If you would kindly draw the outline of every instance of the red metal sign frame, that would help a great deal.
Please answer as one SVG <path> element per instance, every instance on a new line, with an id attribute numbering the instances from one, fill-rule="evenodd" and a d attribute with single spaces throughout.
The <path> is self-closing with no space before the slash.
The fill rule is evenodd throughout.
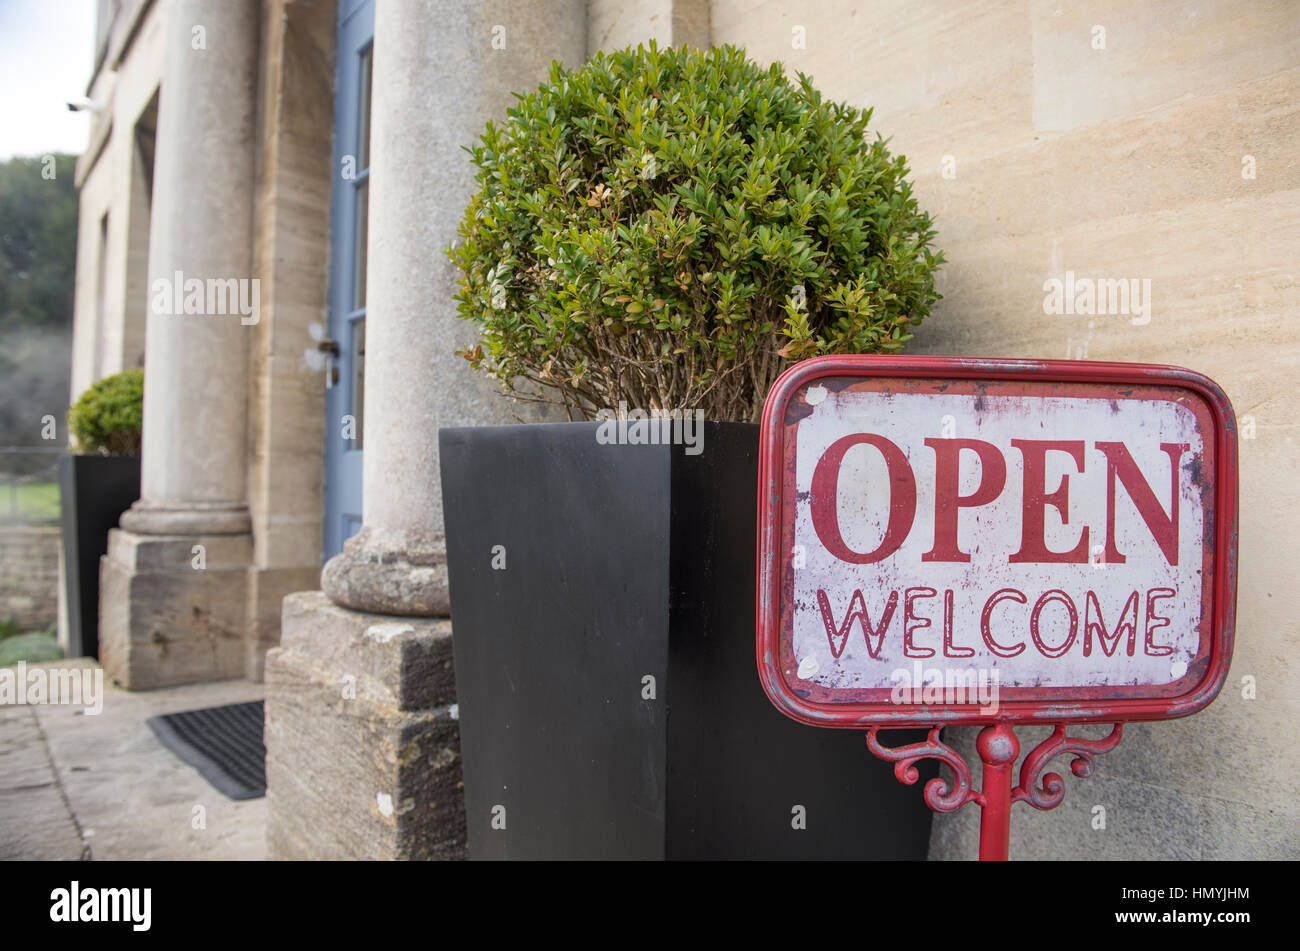
<path id="1" fill-rule="evenodd" d="M 758 536 L 757 662 L 765 692 L 778 709 L 798 721 L 817 726 L 847 728 L 973 725 L 996 723 L 1121 722 L 1171 719 L 1193 714 L 1211 703 L 1225 682 L 1233 645 L 1236 587 L 1237 494 L 1236 419 L 1225 393 L 1205 375 L 1171 366 L 1070 361 L 989 360 L 943 357 L 829 356 L 798 363 L 778 379 L 766 400 L 761 433 Z M 1113 395 L 1100 388 L 1113 387 L 1115 397 L 1132 398 L 1153 388 L 1186 390 L 1202 403 L 1209 430 L 1205 447 L 1213 446 L 1212 470 L 1202 475 L 1213 484 L 1213 523 L 1205 523 L 1204 565 L 1213 575 L 1203 591 L 1202 615 L 1209 623 L 1208 653 L 1202 637 L 1202 676 L 1190 690 L 1177 696 L 1121 696 L 1141 692 L 1142 688 L 1079 687 L 1078 698 L 1044 700 L 1023 698 L 1034 691 L 1006 687 L 997 714 L 981 715 L 969 705 L 898 706 L 883 702 L 819 702 L 795 691 L 782 674 L 788 662 L 788 606 L 790 583 L 785 530 L 794 513 L 785 508 L 792 495 L 792 456 L 787 442 L 787 411 L 794 396 L 817 381 L 845 379 L 909 378 L 958 382 L 1080 385 L 1043 396 L 1080 391 L 1100 398 Z"/>

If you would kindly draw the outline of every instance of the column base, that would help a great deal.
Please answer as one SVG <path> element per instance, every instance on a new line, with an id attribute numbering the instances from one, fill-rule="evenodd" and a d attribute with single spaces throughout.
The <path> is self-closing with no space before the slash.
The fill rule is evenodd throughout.
<path id="1" fill-rule="evenodd" d="M 403 616 L 448 617 L 450 613 L 445 547 L 443 537 L 413 532 L 380 531 L 364 524 L 357 534 L 345 542 L 343 551 L 328 561 L 321 574 L 321 588 L 337 603 L 359 611 Z"/>
<path id="2" fill-rule="evenodd" d="M 163 535 L 237 535 L 251 533 L 251 520 L 249 510 L 245 503 L 224 502 L 210 503 L 199 502 L 173 503 L 154 502 L 141 499 L 134 503 L 121 517 L 120 524 L 123 529 L 140 534 Z"/>
<path id="3" fill-rule="evenodd" d="M 101 562 L 100 603 L 100 660 L 109 678 L 127 689 L 146 689 L 245 676 L 248 666 L 246 647 L 248 573 L 253 550 L 250 535 L 146 535 L 116 528 L 109 533 L 108 553 Z"/>
<path id="4" fill-rule="evenodd" d="M 341 608 L 320 591 L 292 594 L 284 599 L 280 647 L 267 654 L 265 670 L 269 856 L 274 859 L 459 859 L 465 857 L 465 814 L 452 656 L 451 623 L 448 619 L 402 618 Z"/>

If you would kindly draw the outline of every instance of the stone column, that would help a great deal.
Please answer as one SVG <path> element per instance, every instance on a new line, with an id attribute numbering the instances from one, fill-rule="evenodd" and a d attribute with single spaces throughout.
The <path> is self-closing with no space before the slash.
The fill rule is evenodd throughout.
<path id="1" fill-rule="evenodd" d="M 473 343 L 474 328 L 457 318 L 453 296 L 457 274 L 444 255 L 473 189 L 473 169 L 464 151 L 491 118 L 502 119 L 515 91 L 535 89 L 554 58 L 575 67 L 586 59 L 586 5 L 583 0 L 464 3 L 451 0 L 376 4 L 372 109 L 363 528 L 322 571 L 322 592 L 291 595 L 285 600 L 281 646 L 267 657 L 267 723 L 270 854 L 282 858 L 330 857 L 451 858 L 462 856 L 465 838 L 454 694 L 437 438 L 439 427 L 514 422 L 536 416 L 505 400 L 492 382 L 473 376 L 455 351 Z"/>
<path id="2" fill-rule="evenodd" d="M 106 671 L 125 687 L 149 687 L 237 676 L 245 673 L 246 584 L 251 545 L 246 489 L 247 366 L 250 328 L 260 317 L 260 290 L 251 273 L 251 235 L 259 7 L 257 0 L 172 0 L 166 9 L 164 68 L 161 88 L 151 220 L 143 434 L 142 496 L 112 533 L 103 570 L 101 652 Z"/>
<path id="3" fill-rule="evenodd" d="M 589 57 L 602 50 L 610 51 L 655 40 L 661 46 L 709 48 L 711 29 L 710 0 L 588 0 L 587 50 Z"/>
<path id="4" fill-rule="evenodd" d="M 585 61 L 585 3 L 426 1 L 392 10 L 377 5 L 374 69 L 368 302 L 363 527 L 325 567 L 321 587 L 336 603 L 359 610 L 413 616 L 447 616 L 448 610 L 437 436 L 440 427 L 510 423 L 543 415 L 533 404 L 511 404 L 492 381 L 472 373 L 456 351 L 473 344 L 474 327 L 455 317 L 456 270 L 441 252 L 452 240 L 474 186 L 473 169 L 461 147 L 472 143 L 489 118 L 502 118 L 516 91 L 531 91 L 545 76 L 553 58 L 575 67 Z"/>

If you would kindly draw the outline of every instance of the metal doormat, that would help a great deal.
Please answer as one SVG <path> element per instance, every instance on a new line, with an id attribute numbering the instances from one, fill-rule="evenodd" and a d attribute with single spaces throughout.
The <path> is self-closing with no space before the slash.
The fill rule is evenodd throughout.
<path id="1" fill-rule="evenodd" d="M 258 700 L 152 717 L 145 721 L 163 745 L 196 769 L 215 788 L 234 801 L 264 797 L 266 790 L 265 766 L 266 750 L 263 740 L 264 702 Z"/>

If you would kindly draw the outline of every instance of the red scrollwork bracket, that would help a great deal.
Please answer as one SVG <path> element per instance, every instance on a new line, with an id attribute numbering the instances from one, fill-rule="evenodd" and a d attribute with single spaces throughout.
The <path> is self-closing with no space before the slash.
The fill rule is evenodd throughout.
<path id="1" fill-rule="evenodd" d="M 950 784 L 942 775 L 931 779 L 924 788 L 924 797 L 927 804 L 933 811 L 946 813 L 955 811 L 970 801 L 978 801 L 981 797 L 972 790 L 972 775 L 969 767 L 960 754 L 940 740 L 940 727 L 935 727 L 930 729 L 926 742 L 891 748 L 883 746 L 878 739 L 878 728 L 871 728 L 867 734 L 867 744 L 872 753 L 883 760 L 895 762 L 894 773 L 899 781 L 909 785 L 915 784 L 920 776 L 914 764 L 923 759 L 936 759 L 949 766 L 956 780 Z"/>
<path id="2" fill-rule="evenodd" d="M 926 741 L 892 748 L 880 743 L 878 726 L 867 730 L 867 746 L 880 759 L 893 762 L 896 777 L 905 784 L 914 785 L 920 777 L 915 764 L 924 759 L 935 759 L 948 766 L 954 777 L 951 782 L 941 776 L 928 781 L 923 794 L 928 807 L 937 812 L 954 812 L 971 801 L 982 807 L 980 850 L 980 860 L 1004 860 L 1008 857 L 1010 808 L 1013 802 L 1024 801 L 1042 811 L 1058 807 L 1065 797 L 1064 783 L 1059 773 L 1043 771 L 1058 756 L 1073 755 L 1070 770 L 1081 779 L 1092 774 L 1097 755 L 1116 749 L 1122 738 L 1124 724 L 1114 723 L 1110 734 L 1097 740 L 1067 736 L 1067 724 L 1056 724 L 1051 735 L 1032 750 L 1021 764 L 1019 785 L 1012 789 L 1011 776 L 1020 749 L 1017 736 L 1006 722 L 983 727 L 976 741 L 983 768 L 983 788 L 977 792 L 973 789 L 972 771 L 961 755 L 940 740 L 940 727 L 930 728 Z"/>
<path id="3" fill-rule="evenodd" d="M 1038 810 L 1049 810 L 1058 807 L 1064 799 L 1065 791 L 1062 777 L 1056 772 L 1042 772 L 1054 758 L 1064 755 L 1074 754 L 1070 767 L 1075 776 L 1086 779 L 1095 768 L 1095 756 L 1115 749 L 1122 739 L 1123 723 L 1115 723 L 1107 737 L 1094 740 L 1066 736 L 1067 724 L 1057 724 L 1052 734 L 1038 745 L 1023 761 L 1020 771 L 1020 782 L 1012 793 L 1012 802 L 1026 801 Z"/>

